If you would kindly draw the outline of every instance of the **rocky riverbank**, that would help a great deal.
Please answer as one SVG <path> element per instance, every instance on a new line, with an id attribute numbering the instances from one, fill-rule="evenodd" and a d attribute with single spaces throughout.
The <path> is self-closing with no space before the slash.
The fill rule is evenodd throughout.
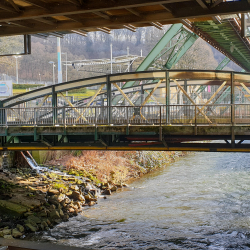
<path id="1" fill-rule="evenodd" d="M 66 154 L 46 163 L 51 165 L 49 168 L 42 167 L 35 170 L 21 168 L 5 169 L 5 171 L 0 173 L 0 236 L 7 239 L 18 238 L 22 239 L 31 233 L 47 230 L 77 214 L 82 211 L 87 207 L 96 205 L 98 198 L 106 198 L 118 189 L 126 187 L 124 183 L 132 180 L 160 167 L 163 167 L 184 155 L 182 152 L 112 152 L 92 151 L 90 152 L 83 152 L 78 155 Z"/>
<path id="2" fill-rule="evenodd" d="M 97 202 L 97 198 L 105 198 L 113 192 L 122 187 L 122 185 L 116 185 L 112 182 L 102 183 L 97 183 L 85 176 L 84 172 L 78 171 L 77 176 L 73 175 L 69 175 L 69 171 L 46 171 L 39 173 L 26 169 L 19 170 L 13 169 L 9 169 L 11 170 L 0 173 L 0 236 L 7 239 L 18 238 L 24 238 L 27 234 L 50 229 L 55 225 L 67 220 L 72 216 L 76 215 L 80 212 L 87 206 L 94 206 Z"/>

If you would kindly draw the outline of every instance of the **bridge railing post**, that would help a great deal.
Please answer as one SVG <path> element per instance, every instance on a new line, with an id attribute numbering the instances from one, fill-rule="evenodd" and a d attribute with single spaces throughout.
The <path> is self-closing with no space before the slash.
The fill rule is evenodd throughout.
<path id="1" fill-rule="evenodd" d="M 161 114 L 162 110 L 160 105 L 160 127 L 162 124 L 162 112 Z"/>
<path id="2" fill-rule="evenodd" d="M 169 115 L 169 111 L 170 107 L 169 108 L 170 102 L 170 84 L 169 73 L 167 70 L 165 75 L 166 85 L 166 124 L 169 124 L 170 119 Z"/>
<path id="3" fill-rule="evenodd" d="M 66 126 L 66 112 L 65 107 L 63 107 L 62 112 L 63 121 L 63 125 Z"/>
<path id="4" fill-rule="evenodd" d="M 107 87 L 107 100 L 108 116 L 108 124 L 110 125 L 112 122 L 112 94 L 111 87 L 110 76 L 107 76 L 107 81 L 106 79 Z"/>
<path id="5" fill-rule="evenodd" d="M 235 88 L 234 79 L 234 74 L 235 73 L 231 72 L 231 147 L 234 148 L 235 146 L 235 135 L 234 131 L 235 119 L 235 97 L 234 93 L 235 89 L 234 86 Z"/>
<path id="6" fill-rule="evenodd" d="M 34 108 L 34 126 L 38 125 L 37 124 L 37 110 L 38 109 Z"/>

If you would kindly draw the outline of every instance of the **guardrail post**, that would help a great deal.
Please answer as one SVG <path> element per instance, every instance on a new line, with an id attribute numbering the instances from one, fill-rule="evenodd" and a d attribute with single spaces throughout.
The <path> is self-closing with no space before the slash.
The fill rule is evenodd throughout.
<path id="1" fill-rule="evenodd" d="M 170 97 L 170 82 L 169 75 L 169 71 L 166 71 L 166 77 L 165 75 L 166 83 L 166 124 L 169 124 L 170 119 L 169 114 Z"/>
<path id="2" fill-rule="evenodd" d="M 234 74 L 235 73 L 231 72 L 231 145 L 234 149 L 235 145 L 235 136 L 234 132 L 235 118 L 235 90 L 234 86 L 235 88 L 234 79 Z"/>
<path id="3" fill-rule="evenodd" d="M 108 115 L 108 124 L 111 124 L 112 122 L 112 92 L 111 87 L 110 76 L 107 76 L 107 99 Z"/>
<path id="4" fill-rule="evenodd" d="M 55 87 L 53 84 L 52 89 L 52 101 L 53 117 L 53 125 L 57 124 L 57 93 L 55 91 Z"/>

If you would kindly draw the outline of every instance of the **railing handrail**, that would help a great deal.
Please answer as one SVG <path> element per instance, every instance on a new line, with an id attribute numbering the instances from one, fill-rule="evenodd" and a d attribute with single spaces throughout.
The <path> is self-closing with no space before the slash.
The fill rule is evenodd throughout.
<path id="1" fill-rule="evenodd" d="M 28 125 L 32 126 L 61 125 L 96 125 L 100 124 L 107 125 L 114 124 L 118 125 L 139 124 L 155 125 L 184 124 L 194 125 L 201 124 L 211 125 L 218 124 L 228 124 L 233 125 L 238 122 L 250 124 L 250 104 L 211 104 L 207 105 L 203 104 L 189 105 L 172 104 L 170 105 L 156 105 L 134 106 L 103 106 L 77 107 L 39 107 L 17 108 L 0 108 L 0 126 L 9 126 Z M 245 109 L 237 108 L 237 107 L 245 106 Z"/>

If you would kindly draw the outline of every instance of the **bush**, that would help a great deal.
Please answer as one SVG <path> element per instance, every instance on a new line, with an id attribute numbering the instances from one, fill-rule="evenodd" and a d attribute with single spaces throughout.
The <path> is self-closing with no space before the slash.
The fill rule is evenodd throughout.
<path id="1" fill-rule="evenodd" d="M 39 87 L 44 87 L 44 85 L 42 84 L 13 84 L 13 89 L 25 89 Z"/>

